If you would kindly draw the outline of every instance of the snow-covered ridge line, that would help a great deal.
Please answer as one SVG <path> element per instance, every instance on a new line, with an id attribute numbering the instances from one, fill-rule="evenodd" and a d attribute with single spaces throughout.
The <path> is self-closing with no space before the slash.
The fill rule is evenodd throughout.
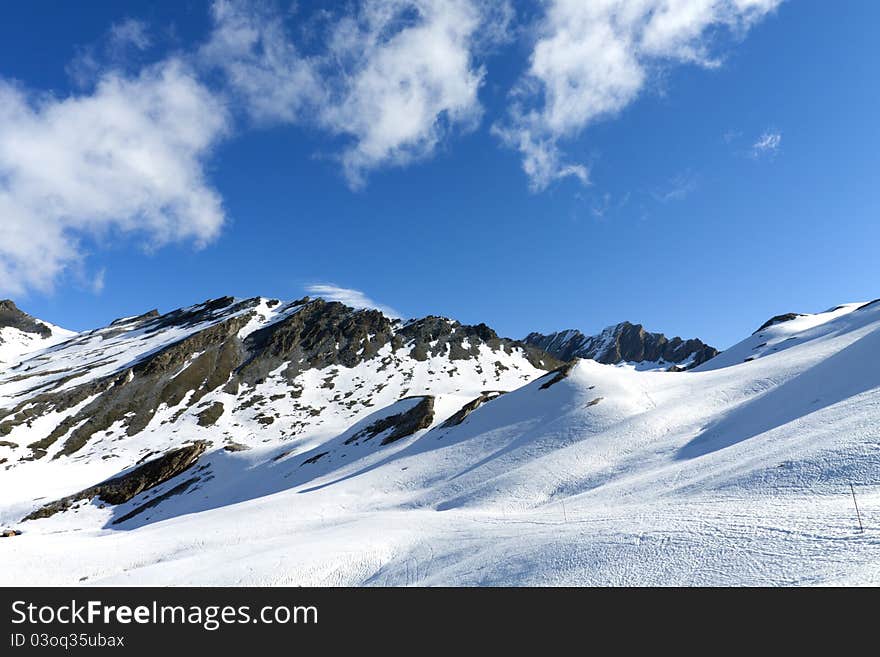
<path id="1" fill-rule="evenodd" d="M 7 469 L 27 468 L 35 459 L 116 460 L 126 451 L 119 441 L 137 447 L 139 456 L 156 449 L 139 446 L 146 441 L 164 449 L 187 438 L 201 439 L 229 422 L 228 442 L 248 443 L 259 434 L 265 443 L 296 438 L 309 442 L 342 430 L 376 408 L 413 393 L 437 396 L 437 408 L 450 415 L 486 388 L 513 389 L 559 363 L 535 348 L 499 337 L 485 325 L 467 326 L 445 318 L 428 317 L 403 324 L 372 310 L 356 310 L 335 302 L 305 298 L 287 303 L 263 298 L 241 299 L 225 297 L 161 314 L 154 312 L 118 319 L 106 327 L 78 334 L 50 352 L 28 359 L 0 374 L 0 435 Z M 249 426 L 249 436 L 235 441 L 231 436 Z"/>

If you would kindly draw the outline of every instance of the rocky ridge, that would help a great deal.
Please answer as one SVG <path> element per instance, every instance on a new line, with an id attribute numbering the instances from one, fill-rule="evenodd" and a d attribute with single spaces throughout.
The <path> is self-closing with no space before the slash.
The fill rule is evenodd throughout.
<path id="1" fill-rule="evenodd" d="M 664 334 L 647 332 L 642 325 L 624 322 L 608 328 L 598 335 L 588 336 L 576 330 L 568 330 L 549 334 L 531 333 L 524 339 L 526 343 L 541 349 L 563 361 L 569 361 L 575 358 L 591 359 L 604 364 L 617 364 L 626 363 L 645 364 L 641 369 L 691 369 L 718 355 L 719 351 L 698 339 L 667 338 Z"/>

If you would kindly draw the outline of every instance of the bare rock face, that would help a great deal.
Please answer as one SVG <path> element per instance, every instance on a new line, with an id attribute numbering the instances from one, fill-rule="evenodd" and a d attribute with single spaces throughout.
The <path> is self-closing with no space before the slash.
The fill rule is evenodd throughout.
<path id="1" fill-rule="evenodd" d="M 170 451 L 158 458 L 147 462 L 123 474 L 46 505 L 26 516 L 23 520 L 46 518 L 69 508 L 78 501 L 91 499 L 95 497 L 106 503 L 116 505 L 129 501 L 138 494 L 161 484 L 178 475 L 192 467 L 207 447 L 207 443 L 200 441 L 190 445 Z"/>
<path id="2" fill-rule="evenodd" d="M 422 396 L 420 401 L 407 411 L 380 419 L 355 434 L 345 441 L 345 445 L 369 440 L 390 430 L 380 443 L 381 446 L 387 445 L 409 436 L 422 429 L 430 427 L 434 416 L 434 396 Z"/>
<path id="3" fill-rule="evenodd" d="M 0 300 L 0 328 L 10 327 L 15 328 L 24 332 L 38 335 L 43 338 L 48 338 L 52 336 L 52 330 L 46 325 L 20 310 L 12 300 L 6 300 Z"/>
<path id="4" fill-rule="evenodd" d="M 375 356 L 380 349 L 393 340 L 393 321 L 376 310 L 354 310 L 338 302 L 327 302 L 321 299 L 306 301 L 299 310 L 282 320 L 254 332 L 243 342 L 246 358 L 236 373 L 241 382 L 252 384 L 263 379 L 267 374 L 286 362 L 290 363 L 284 374 L 290 381 L 304 370 L 337 365 L 352 367 Z"/>
<path id="5" fill-rule="evenodd" d="M 484 324 L 469 326 L 446 318 L 431 316 L 402 324 L 399 320 L 391 320 L 377 310 L 366 309 L 354 310 L 340 303 L 308 299 L 301 303 L 302 308 L 285 319 L 254 332 L 243 342 L 248 357 L 236 373 L 239 381 L 252 385 L 284 363 L 289 363 L 284 374 L 290 381 L 306 369 L 334 366 L 352 367 L 376 357 L 379 351 L 388 344 L 394 352 L 400 351 L 419 361 L 424 361 L 430 356 L 445 356 L 454 361 L 478 357 L 481 344 L 510 353 L 515 348 L 521 349 L 530 363 L 541 369 L 552 369 L 560 364 L 553 357 L 530 345 L 500 337 Z"/>
<path id="6" fill-rule="evenodd" d="M 234 337 L 250 317 L 244 314 L 235 316 L 176 342 L 122 371 L 58 393 L 48 392 L 34 396 L 0 415 L 15 415 L 19 424 L 53 409 L 60 410 L 72 407 L 90 398 L 96 397 L 78 412 L 67 417 L 45 437 L 28 445 L 38 455 L 62 437 L 66 437 L 63 447 L 55 458 L 72 454 L 82 448 L 96 432 L 105 430 L 118 421 L 123 421 L 128 435 L 134 435 L 145 428 L 161 405 L 176 406 L 189 394 L 189 405 L 197 403 L 207 393 L 225 384 L 240 361 L 240 342 Z M 201 354 L 194 360 L 190 360 L 193 353 Z"/>
<path id="7" fill-rule="evenodd" d="M 198 422 L 199 427 L 200 426 L 206 427 L 214 425 L 224 411 L 224 404 L 221 402 L 214 402 L 204 410 L 197 414 Z"/>
<path id="8" fill-rule="evenodd" d="M 719 351 L 697 339 L 684 340 L 678 337 L 668 339 L 664 334 L 647 332 L 641 325 L 624 322 L 605 330 L 597 336 L 586 336 L 579 331 L 569 330 L 546 335 L 535 332 L 526 337 L 525 342 L 540 348 L 561 360 L 568 361 L 574 358 L 591 359 L 604 364 L 655 362 L 670 365 L 682 365 L 684 369 L 693 368 L 718 355 Z"/>

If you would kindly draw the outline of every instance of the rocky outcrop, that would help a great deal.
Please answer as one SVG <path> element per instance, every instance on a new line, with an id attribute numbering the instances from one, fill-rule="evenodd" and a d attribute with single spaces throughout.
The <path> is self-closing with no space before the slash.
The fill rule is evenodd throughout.
<path id="1" fill-rule="evenodd" d="M 408 410 L 401 413 L 387 416 L 362 429 L 345 441 L 345 445 L 367 441 L 383 433 L 388 432 L 380 443 L 381 446 L 387 445 L 414 434 L 418 431 L 430 427 L 434 416 L 434 396 L 414 397 L 420 401 Z"/>
<path id="2" fill-rule="evenodd" d="M 766 322 L 753 333 L 753 335 L 762 331 L 774 325 L 790 321 L 805 315 L 797 313 L 787 313 L 779 315 L 773 317 Z"/>
<path id="3" fill-rule="evenodd" d="M 244 343 L 246 359 L 237 372 L 238 380 L 251 385 L 264 379 L 269 373 L 285 363 L 289 364 L 283 375 L 290 381 L 303 370 L 337 365 L 352 367 L 375 356 L 380 349 L 394 339 L 393 330 L 394 322 L 376 310 L 354 310 L 340 303 L 315 299 L 300 303 L 298 309 L 284 319 L 256 331 L 247 337 Z"/>
<path id="4" fill-rule="evenodd" d="M 198 425 L 205 427 L 214 425 L 224 411 L 224 404 L 221 402 L 215 402 L 196 415 Z"/>
<path id="5" fill-rule="evenodd" d="M 116 519 L 111 523 L 114 525 L 122 523 L 135 517 L 150 509 L 158 506 L 163 502 L 172 497 L 183 494 L 202 479 L 198 475 L 184 481 L 165 492 L 151 499 L 127 513 Z"/>
<path id="6" fill-rule="evenodd" d="M 597 336 L 586 336 L 578 330 L 570 330 L 549 334 L 532 333 L 526 337 L 525 342 L 539 348 L 564 361 L 576 358 L 591 359 L 604 364 L 633 363 L 648 362 L 682 366 L 687 369 L 697 366 L 718 355 L 719 351 L 697 339 L 684 340 L 680 337 L 668 338 L 663 334 L 648 332 L 640 325 L 624 322 L 605 330 Z"/>
<path id="7" fill-rule="evenodd" d="M 500 337 L 485 324 L 467 325 L 443 317 L 431 316 L 403 324 L 398 320 L 391 320 L 377 310 L 368 309 L 354 310 L 341 303 L 307 299 L 297 302 L 301 307 L 286 318 L 252 333 L 243 343 L 249 357 L 237 372 L 239 382 L 252 385 L 262 380 L 273 370 L 286 363 L 285 377 L 290 381 L 305 369 L 324 368 L 334 365 L 353 367 L 376 356 L 383 347 L 390 345 L 392 352 L 405 354 L 420 362 L 432 357 L 444 356 L 453 361 L 478 357 L 481 345 L 508 353 L 519 348 L 534 367 L 550 370 L 561 364 L 554 358 L 537 347 Z"/>
<path id="8" fill-rule="evenodd" d="M 0 329 L 7 327 L 15 328 L 26 333 L 36 334 L 43 338 L 48 338 L 52 336 L 52 332 L 50 327 L 24 312 L 19 309 L 13 301 L 8 300 L 0 300 Z"/>
<path id="9" fill-rule="evenodd" d="M 492 400 L 506 393 L 506 391 L 485 391 L 478 397 L 464 405 L 461 409 L 451 416 L 438 427 L 441 429 L 447 429 L 461 424 L 468 416 L 487 402 Z"/>
<path id="10" fill-rule="evenodd" d="M 502 350 L 509 354 L 515 349 L 521 349 L 532 366 L 541 369 L 550 370 L 562 364 L 554 357 L 542 349 L 530 344 L 499 337 L 496 332 L 483 323 L 475 325 L 465 325 L 447 318 L 435 316 L 429 316 L 422 319 L 412 321 L 400 328 L 396 337 L 404 343 L 413 359 L 424 361 L 431 357 L 446 355 L 452 360 L 463 360 L 475 357 L 479 354 L 479 346 L 485 345 L 494 350 Z"/>
<path id="11" fill-rule="evenodd" d="M 65 418 L 44 438 L 28 445 L 33 451 L 45 450 L 62 437 L 66 437 L 64 445 L 55 458 L 72 454 L 82 448 L 96 432 L 105 430 L 118 421 L 122 423 L 128 435 L 134 435 L 146 427 L 162 404 L 172 408 L 187 398 L 190 405 L 196 404 L 208 393 L 227 383 L 237 365 L 241 362 L 240 343 L 236 334 L 251 318 L 246 312 L 197 332 L 154 353 L 122 371 L 58 393 L 45 393 L 31 398 L 9 412 L 19 424 L 50 411 L 70 408 L 90 398 L 96 397 L 77 412 Z"/>
<path id="12" fill-rule="evenodd" d="M 194 444 L 170 451 L 157 459 L 145 463 L 123 474 L 46 505 L 26 516 L 23 520 L 46 518 L 69 508 L 78 501 L 91 499 L 96 497 L 107 504 L 117 505 L 128 501 L 140 493 L 162 484 L 192 467 L 208 446 L 205 442 L 199 441 Z"/>
<path id="13" fill-rule="evenodd" d="M 546 379 L 539 389 L 544 391 L 568 377 L 571 371 L 573 370 L 579 359 L 575 358 L 569 362 L 545 376 L 541 379 Z"/>

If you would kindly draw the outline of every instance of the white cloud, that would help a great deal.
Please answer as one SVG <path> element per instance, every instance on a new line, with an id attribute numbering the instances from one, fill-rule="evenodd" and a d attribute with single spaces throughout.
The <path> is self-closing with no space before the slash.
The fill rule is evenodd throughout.
<path id="1" fill-rule="evenodd" d="M 200 51 L 203 62 L 221 69 L 234 92 L 243 99 L 252 118 L 262 122 L 287 122 L 316 126 L 343 138 L 345 145 L 339 157 L 350 185 L 361 187 L 368 172 L 379 167 L 403 165 L 430 156 L 447 133 L 454 128 L 465 131 L 477 126 L 482 110 L 477 96 L 485 73 L 475 62 L 474 52 L 504 37 L 513 12 L 506 0 L 478 3 L 473 0 L 363 0 L 355 12 L 326 19 L 321 48 L 307 57 L 294 45 L 280 15 L 242 0 L 221 0 L 213 5 L 214 31 L 208 44 Z"/>
<path id="2" fill-rule="evenodd" d="M 539 23 L 527 73 L 512 96 L 512 106 L 508 118 L 494 127 L 494 131 L 506 145 L 521 152 L 524 168 L 535 190 L 544 189 L 554 180 L 572 175 L 586 183 L 588 172 L 583 165 L 568 163 L 560 154 L 559 141 L 575 136 L 592 123 L 620 112 L 637 98 L 648 80 L 650 67 L 675 62 L 687 62 L 709 67 L 717 66 L 719 61 L 711 56 L 712 37 L 720 27 L 739 35 L 779 5 L 782 0 L 590 0 L 549 0 L 545 17 Z"/>
<path id="3" fill-rule="evenodd" d="M 780 132 L 765 132 L 758 138 L 751 148 L 752 157 L 772 156 L 776 154 L 781 146 L 782 136 Z"/>
<path id="4" fill-rule="evenodd" d="M 310 294 L 316 295 L 330 301 L 337 301 L 354 308 L 361 309 L 361 308 L 376 309 L 383 313 L 386 316 L 393 319 L 400 318 L 401 314 L 391 307 L 376 302 L 359 290 L 341 287 L 331 284 L 316 284 L 307 286 L 306 291 Z"/>
<path id="5" fill-rule="evenodd" d="M 109 32 L 109 40 L 111 48 L 123 48 L 132 47 L 138 50 L 146 50 L 151 46 L 152 42 L 149 33 L 149 29 L 146 23 L 136 19 L 130 18 L 112 25 Z"/>
<path id="6" fill-rule="evenodd" d="M 146 248 L 188 240 L 201 247 L 217 236 L 225 220 L 220 195 L 205 182 L 203 160 L 229 127 L 225 107 L 181 62 L 172 59 L 144 70 L 135 76 L 107 72 L 97 83 L 92 93 L 67 97 L 39 96 L 0 78 L 0 288 L 6 294 L 21 294 L 30 289 L 48 291 L 65 271 L 83 267 L 83 238 L 101 239 L 108 235 L 138 235 Z"/>
<path id="7" fill-rule="evenodd" d="M 354 186 L 362 185 L 364 172 L 384 164 L 399 165 L 430 155 L 448 127 L 458 125 L 466 129 L 475 126 L 481 112 L 477 94 L 484 72 L 473 67 L 469 47 L 480 21 L 479 13 L 471 2 L 464 0 L 421 0 L 417 2 L 394 0 L 375 0 L 366 3 L 358 18 L 343 21 L 336 27 L 330 51 L 337 61 L 352 62 L 339 95 L 324 107 L 319 120 L 326 128 L 353 139 L 341 156 L 347 177 Z M 388 31 L 402 21 L 406 25 L 388 36 Z M 405 15 L 414 10 L 419 17 L 407 22 Z"/>

